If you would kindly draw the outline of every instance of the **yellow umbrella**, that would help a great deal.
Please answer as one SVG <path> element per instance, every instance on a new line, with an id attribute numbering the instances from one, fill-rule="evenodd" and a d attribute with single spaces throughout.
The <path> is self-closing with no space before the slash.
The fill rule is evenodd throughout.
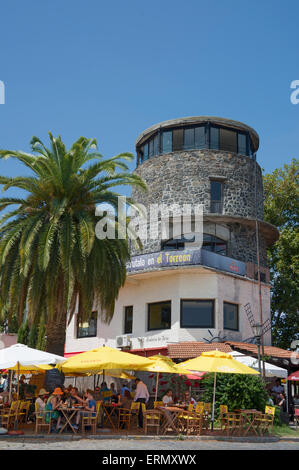
<path id="1" fill-rule="evenodd" d="M 140 370 L 151 372 L 157 372 L 156 386 L 155 397 L 155 401 L 157 401 L 158 385 L 159 373 L 183 374 L 185 375 L 189 373 L 186 369 L 181 367 L 173 362 L 169 357 L 165 356 L 159 354 L 159 355 L 150 356 L 150 360 L 154 362 L 151 364 L 146 366 Z"/>
<path id="2" fill-rule="evenodd" d="M 45 364 L 44 365 L 34 366 L 36 365 L 24 366 L 16 366 L 8 368 L 8 370 L 14 371 L 18 372 L 22 374 L 26 374 L 41 373 L 46 371 L 52 369 L 52 366 Z"/>
<path id="3" fill-rule="evenodd" d="M 147 358 L 104 346 L 99 348 L 95 349 L 73 356 L 58 366 L 64 373 L 82 373 L 80 372 L 87 373 L 96 374 L 104 370 L 118 369 L 133 370 L 142 370 L 144 366 L 152 364 L 151 360 Z"/>
<path id="4" fill-rule="evenodd" d="M 124 379 L 128 380 L 132 380 L 136 379 L 136 377 L 128 373 L 128 372 L 117 369 L 113 370 L 105 371 L 105 375 L 107 376 Z M 104 371 L 102 371 L 97 374 L 99 375 L 103 375 Z"/>
<path id="5" fill-rule="evenodd" d="M 214 417 L 215 403 L 216 381 L 216 373 L 227 373 L 244 374 L 259 375 L 259 372 L 237 361 L 229 354 L 216 350 L 215 351 L 203 352 L 200 356 L 193 359 L 188 360 L 182 363 L 180 363 L 180 367 L 190 370 L 194 371 L 209 372 L 214 372 L 214 383 L 213 398 L 212 421 L 212 428 L 213 430 Z"/>

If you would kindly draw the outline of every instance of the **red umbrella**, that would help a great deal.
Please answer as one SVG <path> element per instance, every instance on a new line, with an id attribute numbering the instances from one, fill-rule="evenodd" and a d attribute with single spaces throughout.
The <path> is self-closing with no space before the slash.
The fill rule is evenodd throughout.
<path id="1" fill-rule="evenodd" d="M 290 374 L 288 377 L 288 380 L 291 381 L 299 381 L 299 370 L 295 372 Z"/>

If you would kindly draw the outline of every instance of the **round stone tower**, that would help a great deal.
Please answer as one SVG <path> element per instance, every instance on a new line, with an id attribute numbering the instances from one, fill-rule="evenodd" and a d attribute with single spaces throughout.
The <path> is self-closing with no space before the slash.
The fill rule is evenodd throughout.
<path id="1" fill-rule="evenodd" d="M 149 210 L 150 204 L 180 204 L 203 205 L 203 249 L 227 256 L 248 263 L 255 264 L 257 260 L 256 219 L 258 224 L 260 257 L 261 266 L 266 268 L 267 264 L 266 248 L 276 240 L 278 235 L 276 228 L 264 221 L 263 202 L 263 187 L 261 170 L 256 160 L 256 155 L 259 145 L 259 137 L 255 130 L 244 124 L 233 120 L 216 117 L 199 116 L 170 120 L 154 125 L 140 134 L 136 141 L 137 165 L 135 172 L 143 178 L 149 190 L 144 194 L 134 188 L 131 198 L 145 206 Z M 149 236 L 147 241 L 143 243 L 143 251 L 133 250 L 133 254 L 157 252 L 163 250 L 171 250 L 192 248 L 192 242 L 183 239 L 151 240 Z"/>

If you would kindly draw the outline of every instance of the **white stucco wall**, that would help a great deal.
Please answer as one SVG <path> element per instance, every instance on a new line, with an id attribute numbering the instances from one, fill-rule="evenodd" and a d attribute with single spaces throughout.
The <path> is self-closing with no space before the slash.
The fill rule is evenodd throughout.
<path id="1" fill-rule="evenodd" d="M 184 329 L 180 327 L 180 299 L 215 299 L 215 328 L 210 330 L 216 337 L 220 330 L 229 340 L 242 341 L 254 335 L 251 328 L 244 310 L 244 305 L 249 302 L 255 319 L 259 322 L 259 309 L 258 286 L 256 281 L 198 266 L 188 267 L 128 275 L 125 286 L 121 289 L 115 308 L 115 314 L 109 326 L 98 320 L 97 329 L 97 337 L 76 339 L 76 315 L 67 329 L 65 353 L 85 351 L 105 344 L 116 348 L 115 337 L 123 334 L 124 322 L 124 306 L 133 306 L 133 331 L 131 337 L 132 349 L 153 348 L 163 347 L 172 342 L 202 341 L 210 336 L 208 330 L 195 328 Z M 147 331 L 147 303 L 170 300 L 172 304 L 171 317 L 171 329 L 152 331 Z M 239 304 L 239 331 L 223 330 L 223 305 L 224 301 Z M 270 317 L 270 290 L 268 285 L 262 283 L 263 322 Z M 271 344 L 271 332 L 265 334 L 265 345 Z"/>

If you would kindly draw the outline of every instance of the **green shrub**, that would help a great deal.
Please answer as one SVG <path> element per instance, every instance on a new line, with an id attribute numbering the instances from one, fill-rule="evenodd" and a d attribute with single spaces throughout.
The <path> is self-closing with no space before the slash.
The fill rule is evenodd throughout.
<path id="1" fill-rule="evenodd" d="M 250 375 L 232 374 L 217 374 L 215 405 L 215 416 L 218 417 L 220 404 L 228 405 L 228 411 L 233 411 L 235 409 L 255 409 L 264 412 L 266 404 L 267 404 L 268 396 L 264 383 L 260 377 Z M 203 397 L 204 401 L 212 403 L 213 399 L 214 374 L 209 374 L 209 376 L 202 380 L 202 385 L 206 388 Z"/>

